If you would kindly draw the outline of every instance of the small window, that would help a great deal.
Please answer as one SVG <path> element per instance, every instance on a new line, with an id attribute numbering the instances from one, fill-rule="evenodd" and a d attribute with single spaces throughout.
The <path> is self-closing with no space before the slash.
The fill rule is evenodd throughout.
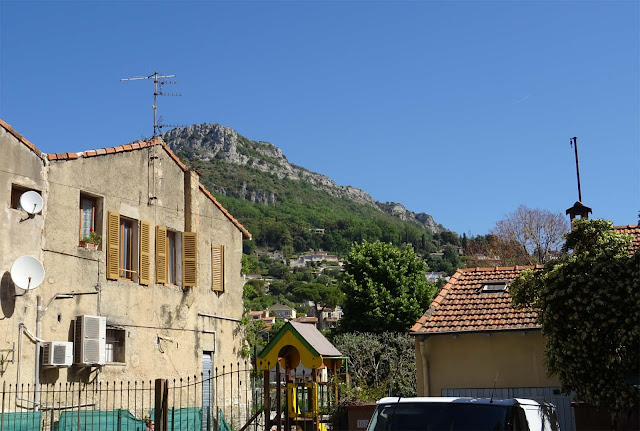
<path id="1" fill-rule="evenodd" d="M 120 220 L 120 227 L 119 258 L 120 278 L 132 280 L 134 279 L 134 263 L 138 260 L 133 258 L 135 248 L 133 243 L 135 239 L 134 232 L 134 221 L 132 220 L 121 217 Z"/>
<path id="2" fill-rule="evenodd" d="M 482 292 L 485 293 L 490 293 L 505 292 L 507 288 L 508 282 L 506 281 L 487 281 L 483 283 Z"/>
<path id="3" fill-rule="evenodd" d="M 100 198 L 81 193 L 79 203 L 79 241 L 94 243 L 100 246 L 102 241 L 102 201 Z"/>
<path id="4" fill-rule="evenodd" d="M 14 184 L 12 184 L 11 193 L 11 200 L 10 205 L 12 209 L 16 209 L 22 211 L 23 209 L 20 204 L 20 198 L 25 192 L 30 191 L 34 191 L 41 195 L 41 191 L 34 189 Z"/>
<path id="5" fill-rule="evenodd" d="M 105 362 L 118 363 L 125 363 L 125 350 L 126 330 L 111 327 L 107 327 L 106 332 Z"/>
<path id="6" fill-rule="evenodd" d="M 177 285 L 177 249 L 176 232 L 174 231 L 167 230 L 167 282 L 170 284 Z"/>

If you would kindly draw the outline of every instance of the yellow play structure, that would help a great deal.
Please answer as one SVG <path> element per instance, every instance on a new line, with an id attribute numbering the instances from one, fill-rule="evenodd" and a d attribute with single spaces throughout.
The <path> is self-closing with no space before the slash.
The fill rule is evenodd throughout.
<path id="1" fill-rule="evenodd" d="M 346 366 L 347 360 L 316 328 L 314 324 L 294 322 L 287 322 L 260 354 L 257 360 L 257 367 L 264 372 L 264 400 L 265 430 L 289 431 L 293 430 L 310 431 L 326 431 L 321 412 L 326 411 L 338 401 L 338 389 L 339 371 L 343 364 Z"/>

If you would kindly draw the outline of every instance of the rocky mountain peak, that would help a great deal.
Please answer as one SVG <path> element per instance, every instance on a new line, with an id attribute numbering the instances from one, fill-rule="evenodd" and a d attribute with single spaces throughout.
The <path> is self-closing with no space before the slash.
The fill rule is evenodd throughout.
<path id="1" fill-rule="evenodd" d="M 363 190 L 350 186 L 340 186 L 324 175 L 313 172 L 289 162 L 281 149 L 268 142 L 251 140 L 239 134 L 231 128 L 217 124 L 204 123 L 171 130 L 160 135 L 174 152 L 185 154 L 189 159 L 210 160 L 219 160 L 235 165 L 244 166 L 274 175 L 278 178 L 304 181 L 334 197 L 347 198 L 358 203 L 392 214 L 404 220 L 412 219 L 426 226 L 436 233 L 444 229 L 427 214 L 416 214 L 407 210 L 402 204 L 380 204 Z M 238 193 L 240 198 L 264 204 L 273 204 L 279 200 L 272 192 L 249 190 L 246 184 L 241 184 Z M 220 189 L 216 192 L 227 194 L 227 190 Z"/>

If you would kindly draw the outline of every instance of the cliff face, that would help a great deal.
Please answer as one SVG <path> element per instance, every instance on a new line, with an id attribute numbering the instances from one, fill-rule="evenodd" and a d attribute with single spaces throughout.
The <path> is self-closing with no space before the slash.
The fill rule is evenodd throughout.
<path id="1" fill-rule="evenodd" d="M 442 226 L 437 224 L 430 215 L 422 213 L 417 214 L 407 210 L 400 204 L 382 204 L 377 202 L 368 194 L 362 190 L 351 186 L 340 186 L 327 177 L 290 163 L 280 148 L 268 142 L 250 140 L 240 135 L 230 127 L 205 123 L 171 130 L 160 135 L 173 151 L 193 160 L 224 162 L 231 165 L 242 166 L 269 174 L 277 178 L 306 182 L 316 189 L 324 191 L 333 197 L 346 198 L 360 204 L 370 206 L 378 210 L 392 214 L 403 220 L 415 220 L 435 232 L 443 230 Z M 232 190 L 217 186 L 215 192 L 236 197 L 256 203 L 274 204 L 281 199 L 272 191 L 250 185 L 247 180 L 243 180 Z"/>

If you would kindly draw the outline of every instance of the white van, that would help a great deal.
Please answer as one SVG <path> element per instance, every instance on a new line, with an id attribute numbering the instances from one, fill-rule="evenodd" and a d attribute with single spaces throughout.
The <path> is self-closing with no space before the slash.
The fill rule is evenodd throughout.
<path id="1" fill-rule="evenodd" d="M 424 397 L 408 398 L 391 397 L 378 400 L 376 409 L 369 423 L 367 431 L 560 431 L 553 404 L 524 399 L 459 398 L 453 397 Z"/>

